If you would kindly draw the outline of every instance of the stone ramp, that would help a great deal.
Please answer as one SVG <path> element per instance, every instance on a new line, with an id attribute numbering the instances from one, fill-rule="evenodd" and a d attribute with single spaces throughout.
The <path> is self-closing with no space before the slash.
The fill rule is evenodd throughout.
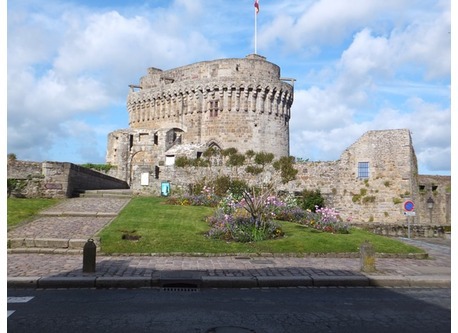
<path id="1" fill-rule="evenodd" d="M 26 224 L 20 226 L 8 232 L 8 247 L 15 253 L 27 252 L 52 253 L 70 253 L 75 254 L 82 253 L 83 248 L 88 239 L 94 239 L 97 245 L 100 241 L 95 235 L 104 227 L 111 222 L 126 205 L 130 200 L 130 193 L 126 192 L 117 196 L 102 196 L 106 193 L 99 193 L 101 196 L 81 197 L 68 199 L 55 206 L 49 208 L 43 211 L 32 221 Z"/>

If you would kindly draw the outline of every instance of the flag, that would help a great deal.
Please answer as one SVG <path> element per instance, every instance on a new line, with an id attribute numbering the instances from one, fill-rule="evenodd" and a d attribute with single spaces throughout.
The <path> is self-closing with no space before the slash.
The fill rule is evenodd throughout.
<path id="1" fill-rule="evenodd" d="M 259 13 L 259 0 L 255 0 L 254 5 L 256 13 L 256 14 Z"/>

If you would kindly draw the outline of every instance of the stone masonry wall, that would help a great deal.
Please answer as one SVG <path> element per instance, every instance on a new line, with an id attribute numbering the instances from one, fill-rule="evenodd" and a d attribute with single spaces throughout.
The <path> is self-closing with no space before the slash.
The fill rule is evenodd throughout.
<path id="1" fill-rule="evenodd" d="M 244 167 L 229 167 L 223 166 L 178 168 L 173 165 L 159 167 L 160 172 L 157 178 L 153 167 L 145 163 L 133 172 L 131 188 L 140 193 L 160 195 L 161 181 L 171 181 L 172 191 L 185 191 L 192 184 L 205 180 L 209 181 L 223 175 L 243 180 L 252 185 L 258 185 L 262 183 L 275 183 L 278 190 L 292 193 L 304 190 L 320 190 L 328 206 L 338 209 L 344 219 L 352 222 L 376 225 L 378 223 L 402 225 L 408 220 L 404 214 L 403 203 L 407 200 L 413 200 L 416 206 L 415 210 L 416 216 L 411 218 L 411 223 L 421 225 L 431 224 L 438 225 L 450 225 L 450 195 L 446 190 L 450 191 L 450 177 L 436 177 L 418 176 L 415 156 L 409 130 L 369 131 L 342 153 L 341 157 L 338 161 L 318 162 L 297 162 L 294 167 L 299 171 L 295 180 L 285 184 L 280 183 L 278 174 L 271 166 L 267 166 L 262 174 L 255 176 L 246 172 Z M 433 221 L 429 217 L 429 211 L 426 207 L 427 194 L 419 194 L 418 184 L 436 184 L 434 198 L 436 204 L 432 211 Z M 369 162 L 369 177 L 365 180 L 358 177 L 358 162 Z M 141 173 L 150 175 L 148 185 L 140 185 L 140 177 Z"/>
<path id="2" fill-rule="evenodd" d="M 12 160 L 14 161 L 8 161 L 7 172 L 7 178 L 18 180 L 23 184 L 20 189 L 13 192 L 12 195 L 29 198 L 37 197 L 52 198 L 59 198 L 70 197 L 76 194 L 79 190 L 102 189 L 124 189 L 129 188 L 126 182 L 83 167 L 71 163 L 53 162 L 33 162 Z"/>

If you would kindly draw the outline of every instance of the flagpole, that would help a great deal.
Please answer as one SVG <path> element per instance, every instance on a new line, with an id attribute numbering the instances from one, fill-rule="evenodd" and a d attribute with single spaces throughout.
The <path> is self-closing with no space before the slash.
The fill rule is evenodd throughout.
<path id="1" fill-rule="evenodd" d="M 254 30 L 255 28 L 254 33 L 254 54 L 257 54 L 257 12 L 255 7 L 254 12 L 254 19 L 255 25 Z"/>

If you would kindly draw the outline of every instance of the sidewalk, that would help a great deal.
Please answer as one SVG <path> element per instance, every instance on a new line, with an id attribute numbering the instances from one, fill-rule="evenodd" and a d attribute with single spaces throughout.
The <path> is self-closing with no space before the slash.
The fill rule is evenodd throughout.
<path id="1" fill-rule="evenodd" d="M 319 257 L 309 256 L 304 257 L 261 255 L 196 256 L 127 255 L 110 256 L 97 253 L 95 273 L 83 273 L 83 253 L 82 248 L 87 239 L 93 238 L 96 232 L 111 221 L 128 202 L 130 198 L 102 197 L 98 198 L 72 198 L 44 212 L 37 220 L 8 232 L 8 239 L 11 245 L 7 257 L 8 288 L 137 288 L 141 287 L 182 288 L 227 288 L 348 286 L 415 287 L 451 287 L 451 239 L 399 239 L 425 249 L 429 259 L 377 257 L 375 265 L 377 271 L 370 273 L 361 272 L 360 260 L 357 256 L 351 257 L 323 256 Z"/>

